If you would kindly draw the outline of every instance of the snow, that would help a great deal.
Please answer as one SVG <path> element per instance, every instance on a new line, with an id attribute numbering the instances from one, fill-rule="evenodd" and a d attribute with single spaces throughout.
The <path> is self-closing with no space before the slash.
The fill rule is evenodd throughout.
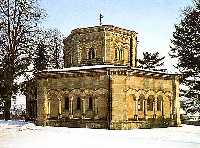
<path id="1" fill-rule="evenodd" d="M 41 72 L 62 72 L 73 71 L 84 70 L 95 69 L 110 68 L 128 68 L 128 66 L 113 65 L 95 65 L 91 66 L 85 66 L 77 67 L 73 67 L 58 69 L 50 69 L 44 70 Z M 136 68 L 132 68 L 130 69 L 135 70 L 142 71 L 152 73 L 166 74 L 175 75 L 180 75 L 180 73 L 168 73 L 160 71 L 151 70 L 147 69 Z"/>
<path id="2" fill-rule="evenodd" d="M 86 147 L 91 148 L 105 148 L 112 147 L 117 148 L 126 147 L 135 148 L 133 147 L 148 148 L 161 148 L 159 147 L 166 148 L 200 148 L 200 127 L 196 126 L 188 125 L 184 125 L 181 127 L 157 128 L 151 129 L 144 129 L 122 130 L 115 130 L 97 129 L 77 128 L 57 127 L 53 127 L 45 126 L 47 127 L 35 126 L 32 122 L 16 121 L 4 121 L 0 120 L 0 148 L 38 148 L 43 147 L 54 148 L 61 147 L 65 148 L 69 147 L 78 148 L 82 148 Z"/>
<path id="3" fill-rule="evenodd" d="M 70 71 L 83 70 L 94 69 L 109 68 L 116 68 L 114 67 L 121 68 L 125 68 L 128 66 L 122 66 L 108 65 L 95 65 L 91 66 L 88 66 L 74 67 L 59 69 L 52 69 L 44 70 L 42 71 L 51 72 L 59 72 Z"/>

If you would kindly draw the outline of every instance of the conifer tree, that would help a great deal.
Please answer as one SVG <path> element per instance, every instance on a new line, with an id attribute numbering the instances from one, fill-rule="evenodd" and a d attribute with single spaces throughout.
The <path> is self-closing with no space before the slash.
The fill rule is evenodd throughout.
<path id="1" fill-rule="evenodd" d="M 157 52 L 155 53 L 143 52 L 143 57 L 142 59 L 138 59 L 138 64 L 139 62 L 138 68 L 153 70 L 158 71 L 166 71 L 166 69 L 161 68 L 164 64 L 164 62 L 163 61 L 165 57 L 159 57 L 159 53 Z"/>
<path id="2" fill-rule="evenodd" d="M 49 51 L 50 57 L 50 68 L 54 68 L 58 69 L 63 67 L 63 36 L 61 32 L 59 30 L 55 29 L 50 29 L 48 30 L 49 42 L 48 46 L 50 53 Z"/>
<path id="3" fill-rule="evenodd" d="M 63 62 L 62 52 L 63 48 L 62 41 L 63 40 L 62 35 L 57 29 L 40 29 L 39 33 L 37 35 L 36 41 L 34 41 L 38 43 L 37 44 L 35 47 L 34 58 L 34 72 L 43 71 L 41 70 L 48 69 L 57 68 L 62 68 Z"/>
<path id="4" fill-rule="evenodd" d="M 200 98 L 200 0 L 194 0 L 193 7 L 189 7 L 184 10 L 183 13 L 183 18 L 182 18 L 180 23 L 175 25 L 175 32 L 173 32 L 173 37 L 171 40 L 172 45 L 171 46 L 170 56 L 173 58 L 177 58 L 178 60 L 177 69 L 181 72 L 183 77 L 182 78 L 181 83 L 187 87 L 187 89 L 183 90 L 182 91 L 183 96 L 188 99 L 193 100 L 191 104 L 199 104 Z M 199 110 L 199 107 L 197 107 L 197 110 Z"/>
<path id="5" fill-rule="evenodd" d="M 47 51 L 43 42 L 40 42 L 37 46 L 36 48 L 34 62 L 34 72 L 43 71 L 41 70 L 47 69 L 48 65 L 48 60 Z"/>

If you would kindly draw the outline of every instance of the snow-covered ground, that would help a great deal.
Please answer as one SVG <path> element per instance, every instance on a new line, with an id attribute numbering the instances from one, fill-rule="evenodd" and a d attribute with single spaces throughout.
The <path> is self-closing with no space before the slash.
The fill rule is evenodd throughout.
<path id="1" fill-rule="evenodd" d="M 136 148 L 134 147 L 143 148 L 192 148 L 200 148 L 200 126 L 196 126 L 184 125 L 178 128 L 174 127 L 166 128 L 142 129 L 124 130 L 116 130 L 94 129 L 77 128 L 55 127 L 46 127 L 36 126 L 32 123 L 28 123 L 23 121 L 10 121 L 6 122 L 0 119 L 0 148 L 38 148 L 42 147 L 45 148 L 85 148 L 83 147 L 91 148 L 89 147 L 96 148 Z"/>

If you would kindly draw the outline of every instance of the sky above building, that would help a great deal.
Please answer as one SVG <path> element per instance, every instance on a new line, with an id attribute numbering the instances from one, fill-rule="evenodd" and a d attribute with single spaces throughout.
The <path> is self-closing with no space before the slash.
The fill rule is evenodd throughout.
<path id="1" fill-rule="evenodd" d="M 172 65 L 174 64 L 174 60 L 171 60 L 168 55 L 170 42 L 174 29 L 174 24 L 178 24 L 181 18 L 180 16 L 184 8 L 192 4 L 192 0 L 40 0 L 42 8 L 46 9 L 48 16 L 44 24 L 43 25 L 48 28 L 57 28 L 65 35 L 63 36 L 68 36 L 73 29 L 78 28 L 84 27 L 95 26 L 99 25 L 99 14 L 101 13 L 104 17 L 102 21 L 104 25 L 113 25 L 135 31 L 138 33 L 138 57 L 141 57 L 143 51 L 147 51 L 154 52 L 158 51 L 162 56 L 166 56 L 165 64 L 169 71 L 173 71 Z"/>

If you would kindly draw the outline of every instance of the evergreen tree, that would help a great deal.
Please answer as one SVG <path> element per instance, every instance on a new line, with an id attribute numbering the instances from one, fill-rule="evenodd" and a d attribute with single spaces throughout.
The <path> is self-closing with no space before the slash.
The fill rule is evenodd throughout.
<path id="1" fill-rule="evenodd" d="M 49 42 L 48 46 L 49 44 L 50 62 L 50 66 L 51 68 L 55 68 L 58 69 L 63 67 L 63 36 L 61 32 L 56 29 L 51 29 L 47 31 L 49 38 Z"/>
<path id="2" fill-rule="evenodd" d="M 163 69 L 160 67 L 164 65 L 163 59 L 164 60 L 165 57 L 159 57 L 159 53 L 157 52 L 155 53 L 143 52 L 143 59 L 138 59 L 138 61 L 139 65 L 137 67 L 139 68 L 152 70 L 159 71 L 166 71 L 166 69 Z"/>
<path id="3" fill-rule="evenodd" d="M 47 53 L 44 43 L 40 42 L 37 46 L 35 53 L 34 64 L 34 72 L 43 71 L 41 70 L 47 69 L 48 60 Z"/>
<path id="4" fill-rule="evenodd" d="M 178 62 L 177 66 L 176 66 L 183 76 L 181 82 L 183 85 L 187 86 L 187 89 L 183 90 L 182 91 L 183 95 L 185 98 L 189 98 L 190 102 L 193 104 L 199 104 L 200 98 L 200 0 L 194 0 L 193 7 L 189 7 L 184 10 L 183 13 L 183 17 L 180 23 L 175 25 L 175 32 L 173 32 L 173 37 L 171 41 L 172 45 L 171 46 L 170 56 L 173 58 L 177 58 Z M 197 107 L 197 110 L 199 110 L 199 107 Z"/>
<path id="5" fill-rule="evenodd" d="M 2 65 L 3 71 L 3 77 L 4 81 L 3 86 L 5 89 L 4 102 L 5 100 L 5 118 L 6 120 L 10 118 L 11 97 L 16 93 L 18 88 L 17 87 L 16 79 L 23 75 L 27 71 L 32 59 L 33 50 L 34 38 L 37 32 L 37 25 L 40 21 L 45 15 L 43 9 L 40 9 L 39 4 L 36 0 L 1 0 L 0 3 L 0 60 L 0 65 Z"/>
<path id="6" fill-rule="evenodd" d="M 47 30 L 43 29 L 39 31 L 39 32 L 36 39 L 37 44 L 35 48 L 34 59 L 34 72 L 42 71 L 43 70 L 49 68 L 49 69 L 54 68 L 61 68 L 63 64 L 62 52 L 63 48 L 62 41 L 63 40 L 62 35 L 57 29 L 51 30 L 53 29 L 49 29 Z"/>

